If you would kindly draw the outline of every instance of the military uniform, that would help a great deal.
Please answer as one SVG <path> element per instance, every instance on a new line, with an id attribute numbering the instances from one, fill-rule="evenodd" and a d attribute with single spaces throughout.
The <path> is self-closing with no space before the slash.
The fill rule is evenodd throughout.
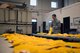
<path id="1" fill-rule="evenodd" d="M 60 29 L 61 25 L 59 19 L 58 21 L 56 17 L 53 21 L 52 19 L 51 27 L 53 27 L 53 33 L 60 33 Z"/>

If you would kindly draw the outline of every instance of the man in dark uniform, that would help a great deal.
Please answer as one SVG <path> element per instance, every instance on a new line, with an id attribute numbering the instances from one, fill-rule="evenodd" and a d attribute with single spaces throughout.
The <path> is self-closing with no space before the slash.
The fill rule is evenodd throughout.
<path id="1" fill-rule="evenodd" d="M 52 17 L 53 21 L 52 19 L 51 27 L 53 28 L 53 33 L 60 33 L 60 29 L 61 25 L 60 21 L 56 18 L 56 14 L 53 14 Z"/>

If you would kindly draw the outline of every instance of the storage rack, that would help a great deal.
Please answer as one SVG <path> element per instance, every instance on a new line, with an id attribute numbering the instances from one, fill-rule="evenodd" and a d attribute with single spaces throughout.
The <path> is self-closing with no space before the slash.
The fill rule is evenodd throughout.
<path id="1" fill-rule="evenodd" d="M 14 10 L 16 15 L 16 19 L 14 20 L 10 20 L 10 9 L 8 9 L 8 20 L 6 22 L 5 10 L 6 9 L 3 9 L 4 11 L 3 10 L 4 14 L 4 20 L 2 21 L 0 21 L 0 24 L 3 25 L 15 25 L 16 27 L 16 34 L 18 30 L 19 25 L 20 26 L 32 26 L 32 23 L 28 22 L 26 22 L 18 21 L 18 11 L 20 10 L 16 9 L 17 10 L 12 9 Z M 22 16 L 22 13 L 21 14 Z M 21 18 L 22 18 L 22 17 L 21 16 Z"/>

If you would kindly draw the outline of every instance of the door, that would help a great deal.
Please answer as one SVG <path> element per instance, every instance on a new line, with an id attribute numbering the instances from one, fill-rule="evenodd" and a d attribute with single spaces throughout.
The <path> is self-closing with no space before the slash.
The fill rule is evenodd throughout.
<path id="1" fill-rule="evenodd" d="M 63 34 L 63 23 L 61 23 L 61 34 Z"/>
<path id="2" fill-rule="evenodd" d="M 63 29 L 64 27 L 63 31 L 64 29 L 64 33 L 69 33 L 70 29 L 70 17 L 67 17 L 63 18 Z"/>
<path id="3" fill-rule="evenodd" d="M 37 32 L 37 19 L 32 19 L 32 34 L 36 34 Z"/>
<path id="4" fill-rule="evenodd" d="M 43 31 L 45 34 L 46 30 L 46 22 L 44 20 L 43 25 Z"/>

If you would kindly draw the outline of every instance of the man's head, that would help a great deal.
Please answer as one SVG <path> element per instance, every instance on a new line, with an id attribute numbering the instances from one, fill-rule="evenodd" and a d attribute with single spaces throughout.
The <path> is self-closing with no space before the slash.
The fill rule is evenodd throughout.
<path id="1" fill-rule="evenodd" d="M 52 19 L 55 19 L 56 18 L 56 14 L 53 14 L 52 17 Z"/>

